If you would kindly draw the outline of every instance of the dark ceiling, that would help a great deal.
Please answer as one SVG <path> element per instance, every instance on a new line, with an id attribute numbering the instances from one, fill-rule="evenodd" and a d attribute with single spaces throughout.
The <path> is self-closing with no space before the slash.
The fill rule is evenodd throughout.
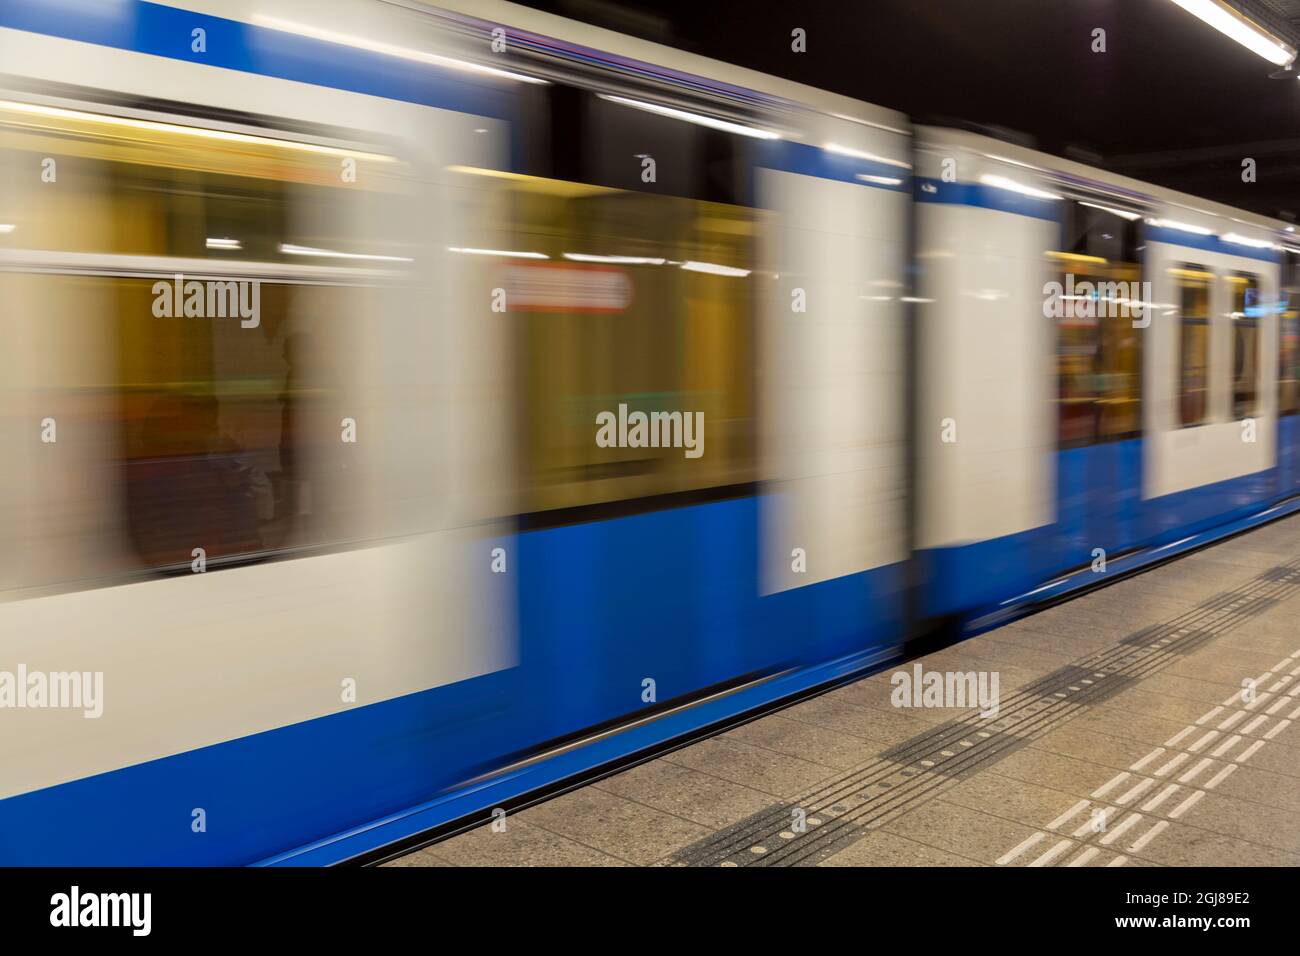
<path id="1" fill-rule="evenodd" d="M 918 120 L 993 127 L 1041 149 L 1258 212 L 1290 218 L 1300 213 L 1300 81 L 1269 79 L 1275 67 L 1167 0 L 811 0 L 805 3 L 775 0 L 545 0 L 527 5 L 904 111 Z M 1300 0 L 1232 0 L 1235 4 L 1300 46 Z M 791 52 L 791 29 L 807 31 L 807 53 Z M 1242 183 L 1242 159 L 1257 160 L 1257 182 Z M 1106 53 L 1093 53 L 1093 30 L 1106 30 Z"/>
<path id="2" fill-rule="evenodd" d="M 1273 31 L 1278 35 L 1290 40 L 1292 47 L 1297 46 L 1296 39 L 1300 34 L 1300 0 L 1226 0 L 1240 11 Z"/>

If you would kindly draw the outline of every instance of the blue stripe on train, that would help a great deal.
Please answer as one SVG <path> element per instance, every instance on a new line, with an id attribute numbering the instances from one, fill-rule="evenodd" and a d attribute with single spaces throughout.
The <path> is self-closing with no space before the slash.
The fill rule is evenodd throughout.
<path id="1" fill-rule="evenodd" d="M 1148 241 L 1165 243 L 1193 249 L 1204 250 L 1226 255 L 1243 257 L 1273 263 L 1280 263 L 1282 259 L 1281 249 L 1255 247 L 1225 240 L 1215 235 L 1200 235 L 1183 230 L 1168 227 L 1150 226 L 1145 234 Z"/>
<path id="2" fill-rule="evenodd" d="M 971 544 L 925 550 L 918 555 L 925 584 L 922 605 L 926 614 L 938 617 L 956 614 L 973 616 L 1015 596 L 1024 595 L 1061 574 L 1092 563 L 1094 548 L 1104 548 L 1108 559 L 1127 551 L 1156 547 L 1238 521 L 1279 500 L 1300 493 L 1300 427 L 1296 416 L 1287 416 L 1279 424 L 1279 467 L 1152 499 L 1141 499 L 1142 442 L 1134 439 L 1063 450 L 1057 454 L 1056 518 L 1051 524 Z"/>
<path id="3" fill-rule="evenodd" d="M 1300 414 L 1292 414 L 1280 418 L 1278 434 L 1279 482 L 1279 498 L 1294 494 L 1300 494 Z"/>
<path id="4" fill-rule="evenodd" d="M 1091 562 L 1093 548 L 1104 547 L 1110 555 L 1135 546 L 1143 539 L 1141 490 L 1142 444 L 1138 438 L 1063 450 L 1057 455 L 1057 533 L 1049 566 L 1042 570 L 1045 574 Z"/>
<path id="5" fill-rule="evenodd" d="M 494 117 L 509 117 L 509 93 L 488 90 L 486 78 L 476 83 L 460 79 L 451 71 L 416 61 L 246 23 L 137 0 L 98 5 L 79 0 L 8 0 L 0 5 L 0 26 L 125 50 L 441 108 Z M 192 31 L 205 30 L 205 52 L 193 52 Z"/>
<path id="6" fill-rule="evenodd" d="M 1057 199 L 1040 198 L 1008 189 L 977 183 L 946 182 L 938 179 L 918 177 L 914 180 L 913 197 L 917 202 L 969 206 L 1011 213 L 1017 215 L 1053 221 L 1059 220 L 1062 208 L 1061 202 Z"/>
<path id="7" fill-rule="evenodd" d="M 841 181 L 863 186 L 907 193 L 910 189 L 911 172 L 909 168 L 876 159 L 836 152 L 824 148 L 786 140 L 764 142 L 758 147 L 756 164 L 760 166 L 831 180 Z M 899 144 L 906 143 L 900 134 Z"/>
<path id="8" fill-rule="evenodd" d="M 789 668 L 808 669 L 834 659 L 890 645 L 902 631 L 903 567 L 895 565 L 763 598 L 757 597 L 758 499 L 745 498 L 522 534 L 511 542 L 510 572 L 520 586 L 520 664 L 509 670 L 180 754 L 0 801 L 0 864 L 229 864 L 254 862 L 428 801 L 462 782 L 525 755 L 539 743 L 641 710 L 642 679 L 654 678 L 660 702 L 749 673 Z M 207 833 L 191 833 L 191 811 L 206 811 Z"/>

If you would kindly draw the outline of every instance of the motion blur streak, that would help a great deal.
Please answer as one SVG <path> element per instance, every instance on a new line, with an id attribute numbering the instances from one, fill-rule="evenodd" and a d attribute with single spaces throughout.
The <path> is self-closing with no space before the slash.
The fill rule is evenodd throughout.
<path id="1" fill-rule="evenodd" d="M 1283 224 L 961 131 L 916 127 L 892 111 L 491 0 L 448 0 L 438 8 L 370 0 L 194 0 L 186 5 L 15 0 L 0 7 L 0 335 L 0 671 L 103 673 L 102 717 L 46 707 L 0 710 L 0 863 L 229 863 L 346 857 L 389 840 L 414 806 L 429 827 L 604 759 L 711 721 L 782 679 L 815 683 L 879 664 L 916 634 L 967 632 L 1094 578 L 1098 548 L 1121 570 L 1293 503 L 1300 486 L 1296 255 L 1279 247 Z M 1120 282 L 1151 284 L 1151 327 L 1111 316 Z M 698 458 L 635 430 L 701 422 Z M 1076 290 L 1046 319 L 1047 284 Z M 597 441 L 597 421 L 618 419 L 618 433 Z"/>

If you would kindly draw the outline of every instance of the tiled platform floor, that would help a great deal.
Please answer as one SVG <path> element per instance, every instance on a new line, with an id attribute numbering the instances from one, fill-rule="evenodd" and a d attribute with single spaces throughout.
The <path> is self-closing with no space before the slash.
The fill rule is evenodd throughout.
<path id="1" fill-rule="evenodd" d="M 924 671 L 997 671 L 1002 706 L 996 719 L 966 709 L 892 707 L 892 668 L 510 816 L 502 833 L 483 827 L 417 851 L 387 865 L 923 865 L 987 866 L 1300 865 L 1300 517 L 1292 517 L 920 659 Z"/>

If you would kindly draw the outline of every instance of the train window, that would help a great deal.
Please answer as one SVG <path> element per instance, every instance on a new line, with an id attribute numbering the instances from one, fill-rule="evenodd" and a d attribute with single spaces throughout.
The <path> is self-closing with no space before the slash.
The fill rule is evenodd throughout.
<path id="1" fill-rule="evenodd" d="M 358 500 L 355 471 L 340 441 L 340 423 L 357 404 L 357 368 L 347 357 L 363 347 L 356 318 L 365 314 L 364 292 L 347 288 L 263 283 L 259 286 L 259 327 L 246 329 L 237 321 L 155 318 L 156 284 L 147 280 L 108 280 L 116 299 L 117 372 L 116 401 L 120 440 L 119 465 L 124 486 L 128 531 L 136 552 L 147 567 L 162 568 L 190 564 L 194 547 L 202 547 L 209 562 L 236 559 L 287 548 L 326 544 L 346 538 L 348 512 Z"/>
<path id="2" fill-rule="evenodd" d="M 735 205 L 746 205 L 750 192 L 755 140 L 643 109 L 650 102 L 614 94 L 603 94 L 558 83 L 525 91 L 528 101 L 517 157 L 521 172 L 544 178 Z M 573 148 L 574 143 L 586 144 L 581 150 Z"/>
<path id="3" fill-rule="evenodd" d="M 587 98 L 587 122 L 585 131 L 590 148 L 586 153 L 587 180 L 628 190 L 639 190 L 731 204 L 745 203 L 751 164 L 748 160 L 752 139 L 645 111 L 624 101 L 595 95 Z M 645 182 L 648 161 L 655 163 L 652 183 Z"/>
<path id="4" fill-rule="evenodd" d="M 1077 202 L 1070 204 L 1063 219 L 1063 250 L 1049 254 L 1059 272 L 1062 293 L 1057 315 L 1058 430 L 1062 448 L 1133 437 L 1141 432 L 1141 333 L 1133 324 L 1141 301 L 1141 269 L 1137 252 L 1138 222 L 1113 212 Z"/>
<path id="5" fill-rule="evenodd" d="M 358 149 L 301 148 L 291 140 L 250 135 L 234 140 L 198 135 L 204 131 L 185 122 L 141 121 L 140 126 L 117 124 L 112 117 L 75 110 L 0 102 L 0 132 L 7 177 L 25 176 L 33 155 L 39 160 L 52 154 L 57 164 L 50 168 L 58 188 L 15 191 L 6 216 L 15 220 L 11 243 L 25 250 L 102 254 L 320 263 L 319 251 L 383 253 L 371 237 L 357 223 L 383 217 L 375 205 L 388 194 L 381 190 L 340 188 L 340 156 L 355 162 L 355 182 L 379 182 L 396 161 L 391 157 Z"/>
<path id="6" fill-rule="evenodd" d="M 1179 423 L 1185 427 L 1203 424 L 1208 418 L 1208 360 L 1210 317 L 1209 309 L 1210 291 L 1213 275 L 1201 265 L 1185 264 L 1172 270 L 1179 307 L 1179 354 L 1178 403 Z"/>
<path id="7" fill-rule="evenodd" d="M 84 356 L 58 384 L 72 411 L 73 427 L 102 436 L 97 452 L 121 495 L 116 506 L 126 547 L 111 570 L 188 568 L 201 547 L 208 563 L 241 560 L 271 551 L 336 543 L 354 530 L 361 470 L 340 443 L 340 423 L 357 405 L 368 336 L 377 330 L 358 265 L 348 260 L 350 281 L 331 279 L 330 254 L 387 253 L 358 226 L 386 202 L 370 188 L 340 189 L 339 158 L 268 139 L 231 141 L 194 135 L 192 128 L 170 123 L 120 124 L 75 110 L 14 111 L 0 103 L 0 131 L 9 161 L 40 167 L 40 156 L 59 156 L 59 189 L 22 191 L 12 235 L 42 268 L 21 279 L 46 306 L 46 334 L 80 344 L 90 334 L 102 348 L 68 346 Z M 387 158 L 361 153 L 362 175 Z"/>
<path id="8" fill-rule="evenodd" d="M 1258 276 L 1246 273 L 1238 272 L 1226 276 L 1231 304 L 1232 333 L 1233 417 L 1240 420 L 1256 414 L 1258 391 L 1258 379 L 1261 369 L 1260 354 L 1262 339 L 1259 333 L 1259 322 L 1263 313 Z"/>
<path id="9" fill-rule="evenodd" d="M 533 249 L 551 256 L 552 262 L 520 262 L 507 267 L 504 282 L 520 321 L 525 437 L 525 510 L 530 512 L 636 498 L 751 480 L 753 447 L 751 250 L 756 222 L 750 209 L 614 190 L 574 191 L 570 184 L 544 181 L 516 190 L 515 221 L 532 233 Z M 706 453 L 693 459 L 679 447 L 601 447 L 597 442 L 597 416 L 604 411 L 619 416 L 622 407 L 628 412 L 702 414 Z"/>
<path id="10" fill-rule="evenodd" d="M 579 179 L 517 174 L 503 179 L 515 249 L 532 257 L 501 263 L 501 281 L 517 318 L 523 510 L 542 523 L 568 519 L 558 509 L 618 503 L 621 509 L 640 510 L 639 498 L 745 484 L 755 478 L 753 263 L 760 214 L 735 201 L 747 191 L 736 160 L 746 145 L 715 141 L 741 139 L 562 87 L 550 92 L 553 127 L 548 137 L 564 149 L 532 170 L 551 169 Z M 635 413 L 683 422 L 683 433 L 664 442 L 639 440 L 633 430 Z M 702 456 L 684 446 L 687 420 L 703 423 Z M 605 412 L 616 420 L 615 442 L 598 442 L 598 416 Z M 641 153 L 656 159 L 654 181 L 643 180 Z"/>

